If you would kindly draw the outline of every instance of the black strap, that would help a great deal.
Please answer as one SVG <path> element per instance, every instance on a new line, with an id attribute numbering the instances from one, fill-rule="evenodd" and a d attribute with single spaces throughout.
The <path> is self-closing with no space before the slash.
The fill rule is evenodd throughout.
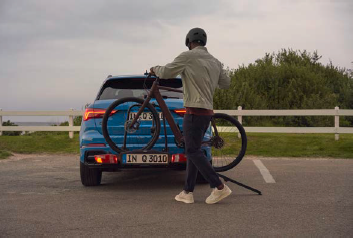
<path id="1" fill-rule="evenodd" d="M 221 174 L 217 173 L 217 175 L 225 180 L 226 182 L 229 181 L 240 186 L 252 191 L 258 193 L 260 195 L 262 195 L 261 191 L 260 191 L 249 186 L 243 184 L 232 179 L 228 178 L 228 177 Z"/>

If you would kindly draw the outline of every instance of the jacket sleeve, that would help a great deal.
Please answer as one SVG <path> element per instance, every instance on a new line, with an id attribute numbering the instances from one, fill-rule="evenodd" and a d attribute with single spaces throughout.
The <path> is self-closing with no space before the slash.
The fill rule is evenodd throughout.
<path id="1" fill-rule="evenodd" d="M 222 67 L 220 74 L 219 80 L 218 83 L 218 87 L 221 89 L 226 89 L 230 87 L 230 78 L 227 73 L 226 70 L 225 71 Z"/>
<path id="2" fill-rule="evenodd" d="M 153 70 L 158 77 L 164 79 L 172 78 L 176 77 L 181 74 L 184 70 L 188 61 L 188 59 L 187 52 L 184 52 L 182 53 L 174 59 L 174 61 L 164 66 L 157 66 L 153 67 Z"/>

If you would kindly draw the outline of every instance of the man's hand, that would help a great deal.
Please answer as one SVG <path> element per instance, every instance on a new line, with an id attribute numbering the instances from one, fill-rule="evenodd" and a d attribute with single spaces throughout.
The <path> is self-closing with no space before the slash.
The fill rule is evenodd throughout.
<path id="1" fill-rule="evenodd" d="M 151 67 L 150 70 L 149 74 L 155 76 L 155 72 L 153 71 L 153 67 Z"/>

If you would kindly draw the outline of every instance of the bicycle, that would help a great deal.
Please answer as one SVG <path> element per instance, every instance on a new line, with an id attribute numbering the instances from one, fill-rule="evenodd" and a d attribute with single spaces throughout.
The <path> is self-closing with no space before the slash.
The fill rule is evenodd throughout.
<path id="1" fill-rule="evenodd" d="M 172 91 L 182 93 L 182 91 L 174 88 L 162 86 L 160 84 L 161 79 L 156 77 L 149 92 L 145 95 L 145 99 L 134 97 L 128 97 L 116 100 L 107 109 L 103 117 L 102 126 L 102 130 L 104 137 L 111 148 L 119 154 L 129 152 L 129 146 L 133 145 L 141 151 L 147 152 L 153 148 L 159 138 L 161 131 L 161 120 L 164 124 L 163 131 L 165 135 L 165 148 L 168 148 L 166 123 L 166 119 L 175 138 L 175 142 L 178 147 L 183 148 L 184 144 L 183 135 L 180 129 L 176 123 L 159 90 Z M 241 124 L 233 117 L 226 114 L 219 113 L 215 113 L 211 120 L 210 126 L 205 135 L 206 140 L 202 142 L 202 146 L 210 151 L 212 158 L 212 165 L 217 173 L 229 170 L 239 164 L 243 158 L 245 154 L 247 146 L 247 139 L 245 131 Z M 125 121 L 123 126 L 108 126 L 109 119 L 117 114 L 124 114 Z M 123 140 L 120 142 L 114 142 L 110 136 L 108 128 L 112 131 L 123 133 Z M 166 162 L 167 158 L 157 157 L 154 161 Z M 150 103 L 153 98 L 157 102 Z M 161 108 L 158 114 L 156 108 Z M 151 77 L 150 73 L 145 80 Z"/>

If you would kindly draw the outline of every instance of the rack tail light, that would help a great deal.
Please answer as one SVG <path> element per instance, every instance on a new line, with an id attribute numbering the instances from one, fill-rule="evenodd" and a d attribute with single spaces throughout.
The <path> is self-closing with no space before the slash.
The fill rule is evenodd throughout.
<path id="1" fill-rule="evenodd" d="M 187 160 L 186 156 L 184 155 L 186 154 L 173 154 L 172 157 L 172 163 L 179 163 L 186 162 Z"/>
<path id="2" fill-rule="evenodd" d="M 96 155 L 94 156 L 95 158 L 96 163 L 103 164 L 117 164 L 118 162 L 117 156 L 113 154 L 106 154 L 102 155 Z"/>

